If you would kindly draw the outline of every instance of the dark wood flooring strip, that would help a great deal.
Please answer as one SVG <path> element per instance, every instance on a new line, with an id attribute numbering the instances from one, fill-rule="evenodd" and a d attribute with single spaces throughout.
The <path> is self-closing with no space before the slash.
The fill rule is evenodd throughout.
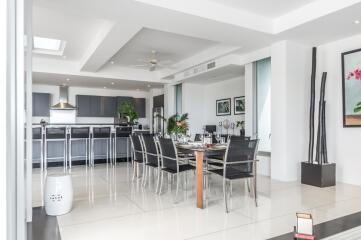
<path id="1" fill-rule="evenodd" d="M 33 208 L 33 222 L 27 224 L 27 240 L 61 240 L 61 238 L 58 224 L 57 217 L 53 216 L 49 216 L 45 214 L 45 209 L 41 207 L 35 207 L 37 208 Z"/>
<path id="2" fill-rule="evenodd" d="M 315 226 L 314 231 L 315 231 L 316 239 L 320 239 L 332 236 L 339 233 L 349 230 L 356 227 L 361 226 L 361 212 L 358 212 L 353 214 L 342 217 L 322 223 L 319 224 Z M 293 240 L 293 232 L 292 232 L 274 238 L 268 239 L 271 240 Z"/>

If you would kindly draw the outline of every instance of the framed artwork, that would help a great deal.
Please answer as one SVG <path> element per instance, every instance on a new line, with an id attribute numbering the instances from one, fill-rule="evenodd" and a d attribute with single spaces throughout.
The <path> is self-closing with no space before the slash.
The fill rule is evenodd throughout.
<path id="1" fill-rule="evenodd" d="M 227 98 L 229 99 L 224 99 L 216 100 L 216 115 L 218 116 L 222 116 L 231 115 L 231 98 Z"/>
<path id="2" fill-rule="evenodd" d="M 342 53 L 342 81 L 343 103 L 343 123 L 344 127 L 361 127 L 361 49 L 357 49 L 349 52 Z"/>
<path id="3" fill-rule="evenodd" d="M 242 96 L 238 97 L 234 97 L 234 115 L 246 114 L 245 113 L 245 96 Z"/>

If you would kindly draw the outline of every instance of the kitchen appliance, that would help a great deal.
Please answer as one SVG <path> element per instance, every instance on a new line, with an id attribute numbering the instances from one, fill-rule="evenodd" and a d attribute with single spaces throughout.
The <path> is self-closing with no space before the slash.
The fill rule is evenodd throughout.
<path id="1" fill-rule="evenodd" d="M 153 108 L 153 115 L 152 113 L 153 119 L 153 133 L 156 134 L 164 136 L 164 108 L 162 107 L 157 107 Z"/>
<path id="2" fill-rule="evenodd" d="M 51 107 L 50 110 L 50 124 L 59 123 L 69 124 L 76 123 L 76 112 L 77 108 L 74 106 L 68 103 L 68 86 L 59 86 L 59 102 Z"/>

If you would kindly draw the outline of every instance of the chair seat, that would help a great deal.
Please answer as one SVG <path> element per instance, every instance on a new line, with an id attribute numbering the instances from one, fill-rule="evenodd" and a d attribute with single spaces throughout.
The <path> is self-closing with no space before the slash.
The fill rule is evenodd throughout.
<path id="1" fill-rule="evenodd" d="M 253 174 L 252 173 L 244 172 L 240 172 L 240 170 L 239 169 L 227 168 L 226 173 L 226 178 L 231 180 L 236 179 L 248 178 L 252 178 L 253 176 Z M 223 169 L 215 169 L 213 170 L 209 170 L 209 171 L 218 175 L 223 176 Z"/>
<path id="2" fill-rule="evenodd" d="M 150 162 L 145 164 L 148 166 L 149 166 L 157 168 L 158 166 L 158 164 L 152 163 Z"/>
<path id="3" fill-rule="evenodd" d="M 134 159 L 134 162 L 141 163 L 143 163 L 143 160 L 140 160 Z"/>
<path id="4" fill-rule="evenodd" d="M 195 168 L 195 167 L 189 164 L 182 164 L 184 165 L 179 165 L 179 172 L 182 172 L 190 170 L 194 170 Z M 177 173 L 177 171 L 169 168 L 163 168 L 161 169 L 170 173 Z"/>

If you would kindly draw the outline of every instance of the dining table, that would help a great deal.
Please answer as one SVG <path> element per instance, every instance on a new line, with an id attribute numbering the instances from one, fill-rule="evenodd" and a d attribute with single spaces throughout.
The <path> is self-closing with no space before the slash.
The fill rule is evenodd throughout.
<path id="1" fill-rule="evenodd" d="M 196 160 L 196 206 L 200 209 L 204 209 L 204 193 L 203 195 L 204 187 L 204 164 L 205 156 L 209 154 L 213 154 L 222 155 L 226 150 L 228 144 L 206 144 L 195 142 L 191 142 L 187 143 L 180 143 L 176 144 L 178 151 L 185 152 L 194 152 Z"/>

